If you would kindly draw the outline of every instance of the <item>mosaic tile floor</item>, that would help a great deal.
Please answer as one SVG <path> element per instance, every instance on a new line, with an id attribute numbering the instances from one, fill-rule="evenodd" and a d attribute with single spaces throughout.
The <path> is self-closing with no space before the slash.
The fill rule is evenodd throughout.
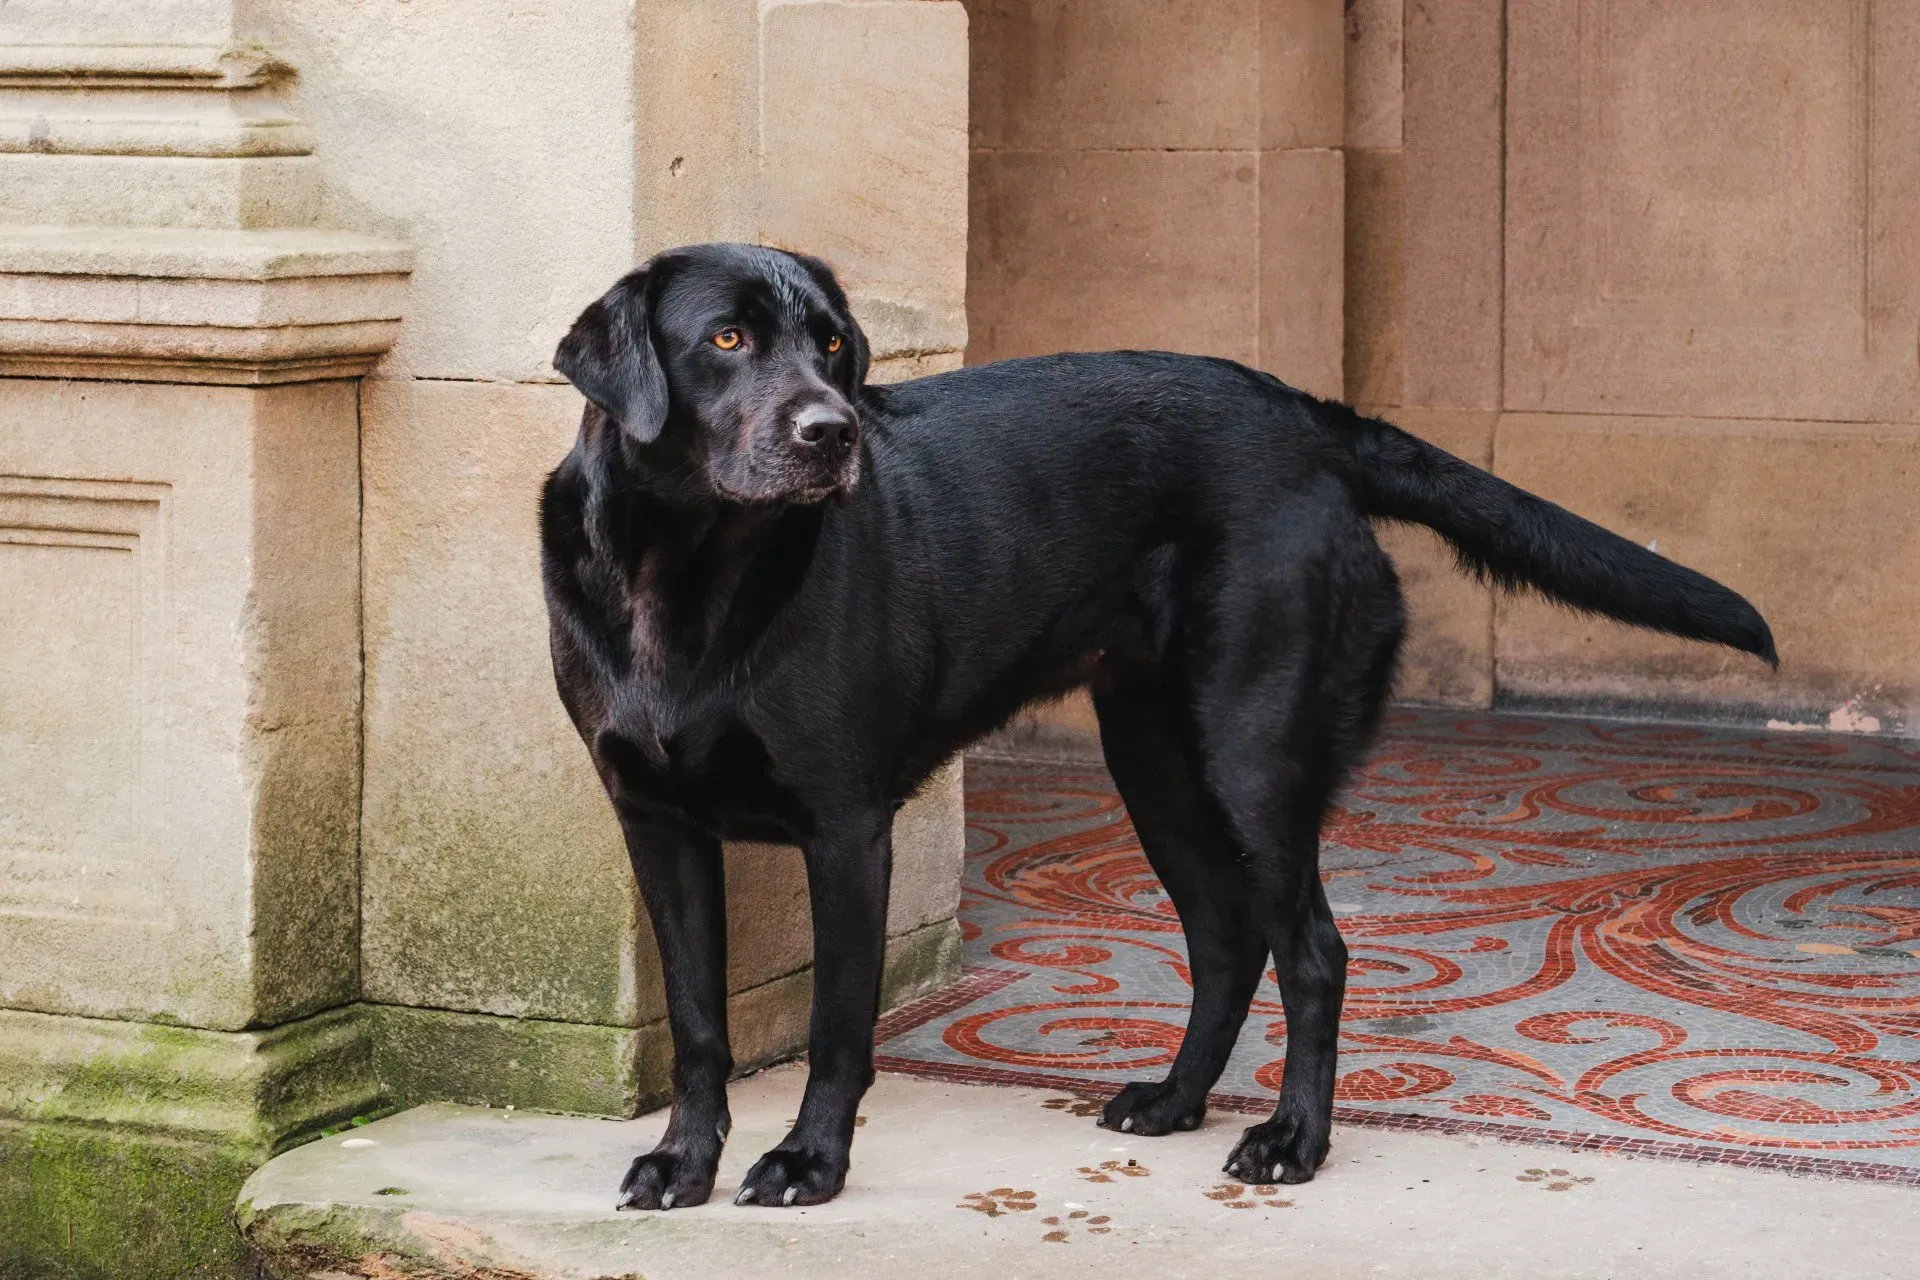
<path id="1" fill-rule="evenodd" d="M 1322 865 L 1328 893 L 1352 952 L 1335 1120 L 1920 1184 L 1920 745 L 1850 738 L 1399 710 L 1329 820 Z M 1046 1084 L 1078 1111 L 1129 1081 L 1162 1075 L 1181 1038 L 1190 991 L 1179 927 L 1102 769 L 1073 763 L 976 760 L 968 763 L 969 856 L 961 913 L 970 969 L 961 983 L 888 1016 L 881 1029 L 881 1069 L 963 1081 Z M 1285 1020 L 1269 974 L 1213 1104 L 1223 1109 L 1267 1112 L 1281 1070 Z"/>

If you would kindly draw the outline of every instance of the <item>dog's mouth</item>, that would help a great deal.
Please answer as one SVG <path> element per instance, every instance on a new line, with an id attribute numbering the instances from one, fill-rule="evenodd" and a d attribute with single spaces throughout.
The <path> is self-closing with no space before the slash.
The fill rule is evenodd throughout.
<path id="1" fill-rule="evenodd" d="M 716 480 L 715 487 L 723 499 L 747 505 L 788 505 L 811 506 L 833 501 L 845 506 L 853 500 L 860 486 L 858 468 L 851 468 L 849 473 L 833 480 L 797 486 L 742 489 Z"/>

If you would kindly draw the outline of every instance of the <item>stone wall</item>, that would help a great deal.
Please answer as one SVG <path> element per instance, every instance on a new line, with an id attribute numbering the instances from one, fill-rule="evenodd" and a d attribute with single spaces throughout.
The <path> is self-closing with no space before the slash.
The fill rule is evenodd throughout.
<path id="1" fill-rule="evenodd" d="M 656 960 L 612 814 L 552 689 L 534 529 L 538 485 L 572 443 L 582 403 L 547 361 L 577 311 L 648 254 L 685 241 L 737 237 L 822 252 L 842 271 L 885 378 L 958 365 L 965 342 L 966 18 L 959 4 L 929 0 L 603 0 L 445 5 L 316 0 L 25 0 L 0 8 L 0 593 L 9 603 L 0 649 L 0 1276 L 230 1275 L 236 1244 L 226 1218 L 240 1177 L 272 1152 L 377 1109 L 435 1097 L 625 1115 L 662 1095 L 669 1054 Z M 742 1065 L 793 1052 L 805 1039 L 810 933 L 798 852 L 744 845 L 728 850 L 734 1050 Z M 958 766 L 941 773 L 898 819 L 886 998 L 903 999 L 955 971 L 961 828 Z"/>
<path id="2" fill-rule="evenodd" d="M 1920 558 L 1920 366 L 1914 361 L 1920 140 L 1891 124 L 1912 114 L 1912 78 L 1885 73 L 1920 53 L 1920 5 L 1726 0 L 1683 6 L 1621 0 L 1347 0 L 1344 6 L 1289 3 L 1064 5 L 1053 0 L 975 0 L 970 360 L 1089 346 L 1154 346 L 1248 359 L 1307 389 L 1338 395 L 1747 593 L 1773 623 L 1783 661 L 1778 676 L 1743 656 L 1633 632 L 1526 598 L 1501 599 L 1462 576 L 1426 530 L 1384 529 L 1412 614 L 1398 695 L 1428 702 L 1624 710 L 1911 734 L 1920 731 L 1920 579 L 1905 567 Z M 1338 167 L 1341 229 L 1318 227 L 1309 183 L 1290 214 L 1251 191 L 1279 134 L 1254 108 L 1288 85 L 1301 140 Z M 1088 750 L 1095 729 L 1084 698 L 1028 716 L 1015 735 L 1024 744 Z M 1337 351 L 1273 338 L 1273 317 L 1337 342 Z M 1324 28 L 1345 18 L 1345 54 L 1328 56 Z"/>
<path id="3" fill-rule="evenodd" d="M 1920 509 L 1920 368 L 1916 363 L 1919 137 L 1887 123 L 1911 116 L 1911 78 L 1883 73 L 1920 55 L 1920 4 L 1826 4 L 1803 0 L 1673 6 L 1612 0 L 1562 0 L 1513 8 L 1492 0 L 1356 0 L 1350 67 L 1383 64 L 1377 86 L 1349 88 L 1349 149 L 1347 396 L 1529 488 L 1743 590 L 1770 619 L 1783 661 L 1778 676 L 1740 656 L 1630 631 L 1524 598 L 1499 600 L 1461 581 L 1430 535 L 1396 530 L 1391 541 L 1413 599 L 1414 625 L 1401 689 L 1411 696 L 1466 705 L 1633 706 L 1688 714 L 1911 734 L 1920 726 Z M 1398 115 L 1401 129 L 1360 137 L 1361 122 Z"/>

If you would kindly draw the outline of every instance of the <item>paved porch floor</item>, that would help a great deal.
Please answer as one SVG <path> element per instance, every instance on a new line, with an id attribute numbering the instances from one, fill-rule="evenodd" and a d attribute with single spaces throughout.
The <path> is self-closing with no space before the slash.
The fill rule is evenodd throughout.
<path id="1" fill-rule="evenodd" d="M 775 1068 L 734 1086 L 734 1127 L 714 1204 L 660 1215 L 611 1212 L 619 1176 L 664 1126 L 664 1114 L 623 1123 L 441 1106 L 420 1109 L 286 1154 L 256 1175 L 246 1191 L 248 1232 L 282 1275 L 548 1277 L 1082 1276 L 1525 1277 L 1909 1276 L 1920 1251 L 1920 749 L 1910 743 L 1702 728 L 1397 711 L 1379 749 L 1330 819 L 1324 860 L 1328 893 L 1353 949 L 1334 1152 L 1318 1181 L 1294 1189 L 1231 1184 L 1218 1169 L 1240 1126 L 1269 1104 L 1284 1046 L 1285 1023 L 1269 982 L 1202 1129 L 1152 1140 L 1097 1130 L 1095 1098 L 1162 1069 L 1178 1042 L 1189 994 L 1178 928 L 1101 769 L 1075 763 L 990 760 L 969 763 L 968 978 L 888 1017 L 847 1192 L 831 1205 L 805 1210 L 742 1209 L 727 1202 L 747 1164 L 781 1136 L 798 1106 L 802 1069 Z"/>
<path id="2" fill-rule="evenodd" d="M 1266 1275 L 1327 1279 L 1477 1280 L 1612 1277 L 1619 1280 L 1910 1276 L 1920 1249 L 1920 1204 L 1913 1189 L 1576 1152 L 1552 1153 L 1483 1138 L 1345 1127 L 1320 1178 L 1302 1187 L 1252 1187 L 1225 1181 L 1218 1168 L 1242 1118 L 1215 1113 L 1199 1131 L 1148 1140 L 1107 1133 L 1055 1102 L 1055 1091 L 882 1077 L 865 1104 L 853 1176 L 843 1196 L 825 1207 L 784 1210 L 734 1206 L 727 1201 L 749 1163 L 783 1134 L 800 1097 L 802 1070 L 784 1066 L 737 1084 L 732 1095 L 735 1124 L 713 1203 L 663 1214 L 614 1213 L 609 1206 L 626 1164 L 664 1128 L 663 1115 L 623 1123 L 430 1105 L 288 1153 L 257 1173 L 245 1191 L 250 1231 L 283 1275 L 568 1280 L 639 1276 L 654 1280 L 752 1280 L 757 1277 L 1039 1280 L 1123 1276 L 1185 1278 Z"/>

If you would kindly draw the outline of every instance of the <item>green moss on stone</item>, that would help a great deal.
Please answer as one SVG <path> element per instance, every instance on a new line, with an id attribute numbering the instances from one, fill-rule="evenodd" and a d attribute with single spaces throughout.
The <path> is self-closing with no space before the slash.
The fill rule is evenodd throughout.
<path id="1" fill-rule="evenodd" d="M 432 1100 L 593 1115 L 632 1115 L 638 1094 L 635 1068 L 642 1029 L 374 1005 L 364 1006 L 374 1032 L 376 1070 L 384 1096 L 403 1108 Z"/>
<path id="2" fill-rule="evenodd" d="M 231 1145 L 72 1125 L 0 1121 L 0 1277 L 11 1280 L 233 1280 L 242 1265 L 242 1246 L 232 1222 L 232 1202 L 248 1174 L 270 1153 Z"/>

